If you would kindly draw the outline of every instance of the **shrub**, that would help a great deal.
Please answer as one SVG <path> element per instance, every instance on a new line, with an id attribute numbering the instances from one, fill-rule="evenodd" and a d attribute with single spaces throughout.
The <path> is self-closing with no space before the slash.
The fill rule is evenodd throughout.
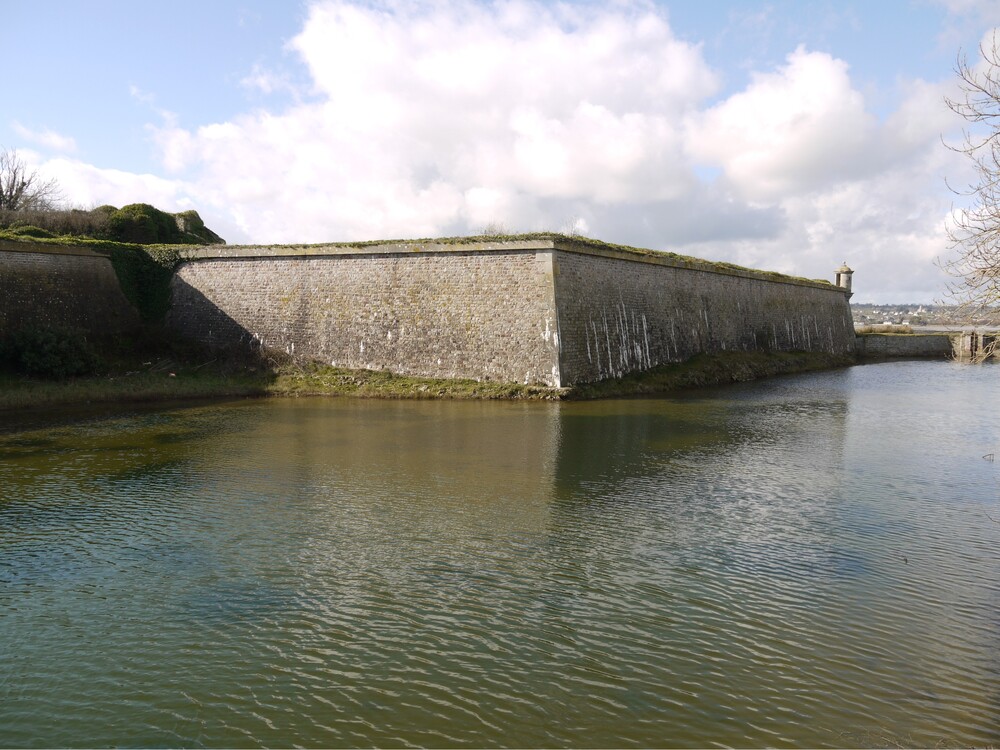
<path id="1" fill-rule="evenodd" d="M 118 208 L 112 205 L 104 204 L 93 209 L 91 213 L 102 215 L 108 218 L 119 210 Z"/>
<path id="2" fill-rule="evenodd" d="M 45 327 L 25 327 L 10 336 L 0 344 L 0 360 L 16 371 L 30 376 L 55 379 L 95 373 L 101 365 L 100 357 L 81 334 L 67 330 Z"/>
<path id="3" fill-rule="evenodd" d="M 40 238 L 51 238 L 55 236 L 51 231 L 30 224 L 28 225 L 21 225 L 12 228 L 7 232 L 12 235 Z"/>
<path id="4" fill-rule="evenodd" d="M 141 203 L 124 206 L 109 217 L 108 230 L 110 239 L 121 242 L 144 244 L 170 243 L 178 241 L 179 231 L 174 217 L 150 205 Z"/>
<path id="5" fill-rule="evenodd" d="M 99 238 L 106 238 L 107 233 L 108 215 L 102 208 L 92 210 L 75 209 L 65 210 L 34 210 L 0 211 L 0 228 L 7 228 L 11 231 L 27 227 L 36 227 L 49 233 L 48 235 L 27 234 L 21 231 L 21 236 L 49 237 L 62 236 L 79 236 Z"/>
<path id="6" fill-rule="evenodd" d="M 148 204 L 130 204 L 119 209 L 110 205 L 104 205 L 88 210 L 76 208 L 65 210 L 0 210 L 0 230 L 10 231 L 22 227 L 34 227 L 50 234 L 32 234 L 22 230 L 20 236 L 47 238 L 58 237 L 87 238 L 137 244 L 225 244 L 224 240 L 207 227 L 197 212 L 193 210 L 170 214 Z"/>
<path id="7" fill-rule="evenodd" d="M 489 223 L 480 230 L 479 236 L 488 239 L 494 239 L 507 238 L 512 234 L 503 223 L 494 221 Z"/>

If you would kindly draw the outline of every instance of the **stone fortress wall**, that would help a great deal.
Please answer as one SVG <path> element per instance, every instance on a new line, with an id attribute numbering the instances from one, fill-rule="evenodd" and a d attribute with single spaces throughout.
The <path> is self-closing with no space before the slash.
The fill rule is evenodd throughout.
<path id="1" fill-rule="evenodd" d="M 168 324 L 179 333 L 216 347 L 252 345 L 351 369 L 387 369 L 398 373 L 446 378 L 460 377 L 553 384 L 558 382 L 558 341 L 550 253 L 515 247 L 499 251 L 474 251 L 455 245 L 443 251 L 418 252 L 393 246 L 349 252 L 311 248 L 307 251 L 224 246 L 194 251 L 174 276 Z"/>
<path id="2" fill-rule="evenodd" d="M 0 337 L 26 326 L 41 326 L 81 330 L 93 336 L 110 336 L 137 329 L 140 324 L 139 314 L 123 294 L 110 259 L 86 248 L 0 240 Z"/>
<path id="3" fill-rule="evenodd" d="M 675 256 L 557 238 L 490 242 L 417 242 L 356 246 L 245 247 L 217 246 L 189 251 L 174 277 L 168 324 L 178 332 L 217 347 L 252 345 L 348 368 L 386 369 L 402 374 L 450 378 L 461 377 L 566 386 L 682 361 L 704 351 L 800 350 L 847 354 L 853 351 L 855 337 L 846 288 Z"/>
<path id="4" fill-rule="evenodd" d="M 802 350 L 847 354 L 856 346 L 846 288 L 650 251 L 639 251 L 559 236 L 555 238 L 280 247 L 215 246 L 183 250 L 187 259 L 175 272 L 167 324 L 181 334 L 218 348 L 252 346 L 349 368 L 387 369 L 397 373 L 447 378 L 460 377 L 564 386 L 603 379 L 686 359 L 703 351 Z M 28 324 L 75 328 L 100 337 L 138 328 L 140 316 L 123 294 L 109 258 L 86 248 L 27 242 L 0 241 L 0 337 Z"/>
<path id="5" fill-rule="evenodd" d="M 668 258 L 632 258 L 624 254 L 559 252 L 556 280 L 558 316 L 562 346 L 560 372 L 565 383 L 589 382 L 669 363 L 681 362 L 697 354 L 725 351 L 794 350 L 847 354 L 853 351 L 855 333 L 846 290 L 828 284 L 704 263 L 674 263 Z"/>

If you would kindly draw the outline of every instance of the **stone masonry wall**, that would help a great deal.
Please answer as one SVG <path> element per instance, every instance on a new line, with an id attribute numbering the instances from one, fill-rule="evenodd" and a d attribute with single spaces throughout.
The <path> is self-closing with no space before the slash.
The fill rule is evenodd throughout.
<path id="1" fill-rule="evenodd" d="M 846 293 L 831 284 L 783 277 L 661 254 L 634 251 L 564 239 L 538 239 L 459 244 L 413 242 L 362 247 L 316 246 L 263 248 L 224 246 L 193 251 L 175 274 L 169 324 L 179 332 L 217 347 L 253 345 L 349 368 L 386 369 L 402 374 L 489 379 L 563 386 L 602 379 L 683 360 L 701 352 L 765 350 L 808 350 L 841 354 L 852 351 L 855 337 Z"/>
<path id="2" fill-rule="evenodd" d="M 960 333 L 950 334 L 946 332 L 925 334 L 867 334 L 858 336 L 856 350 L 859 355 L 873 358 L 886 357 L 937 357 L 944 358 L 957 355 L 961 337 Z"/>
<path id="3" fill-rule="evenodd" d="M 558 385 L 558 347 L 551 272 L 553 251 L 536 249 L 484 252 L 452 250 L 440 252 L 405 251 L 369 253 L 310 250 L 311 255 L 264 255 L 258 250 L 228 247 L 222 252 L 236 257 L 196 257 L 179 268 L 172 285 L 172 305 L 167 324 L 184 334 L 216 347 L 250 344 L 347 368 L 385 369 L 404 374 L 449 378 L 462 377 Z"/>
<path id="4" fill-rule="evenodd" d="M 87 249 L 5 241 L 0 241 L 0 338 L 27 325 L 81 330 L 93 336 L 108 336 L 138 328 L 140 322 L 138 313 L 121 291 L 117 277 L 108 258 Z"/>
<path id="5" fill-rule="evenodd" d="M 651 259 L 646 261 L 575 252 L 558 252 L 555 259 L 556 295 L 562 347 L 560 369 L 564 384 L 599 380 L 686 359 L 701 352 L 768 350 L 806 350 L 841 354 L 851 352 L 855 336 L 847 296 L 836 287 L 791 279 L 778 281 L 732 271 L 720 272 L 668 265 Z"/>

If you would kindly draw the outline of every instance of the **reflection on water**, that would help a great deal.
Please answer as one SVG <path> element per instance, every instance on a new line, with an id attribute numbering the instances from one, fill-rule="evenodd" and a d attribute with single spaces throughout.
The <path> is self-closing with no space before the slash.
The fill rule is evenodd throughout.
<path id="1" fill-rule="evenodd" d="M 256 401 L 91 419 L 81 424 L 0 434 L 0 745 L 419 746 L 996 745 L 1000 740 L 1000 583 L 998 468 L 981 457 L 998 449 L 1000 435 L 988 408 L 999 395 L 993 369 L 934 363 L 894 363 L 708 391 L 676 398 L 563 404 L 372 402 L 323 399 Z"/>

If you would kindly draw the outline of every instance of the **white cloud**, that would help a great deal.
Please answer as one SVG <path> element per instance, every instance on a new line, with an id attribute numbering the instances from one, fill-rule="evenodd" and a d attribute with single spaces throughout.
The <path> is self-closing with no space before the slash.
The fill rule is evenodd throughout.
<path id="1" fill-rule="evenodd" d="M 938 35 L 937 44 L 939 50 L 951 53 L 962 47 L 972 56 L 976 50 L 967 46 L 967 41 L 970 37 L 982 33 L 982 28 L 990 28 L 986 36 L 991 37 L 993 28 L 1000 26 L 1000 3 L 995 0 L 930 0 L 930 2 L 946 9 L 949 14 Z"/>
<path id="2" fill-rule="evenodd" d="M 754 74 L 749 87 L 689 121 L 689 143 L 695 157 L 722 167 L 727 178 L 741 195 L 752 201 L 765 201 L 827 185 L 832 181 L 860 176 L 877 168 L 882 159 L 878 148 L 876 119 L 866 110 L 863 96 L 852 87 L 846 64 L 824 53 L 808 52 L 801 47 L 787 57 L 787 65 L 775 72 Z"/>
<path id="3" fill-rule="evenodd" d="M 676 39 L 664 17 L 647 4 L 564 6 L 524 0 L 489 5 L 458 1 L 396 6 L 332 2 L 313 4 L 302 32 L 289 44 L 311 72 L 316 100 L 279 113 L 261 112 L 192 131 L 163 126 L 156 134 L 167 168 L 179 172 L 190 167 L 223 198 L 241 207 L 244 233 L 257 241 L 348 239 L 471 231 L 497 220 L 514 229 L 555 228 L 564 218 L 540 215 L 537 200 L 580 200 L 601 204 L 673 199 L 692 189 L 696 182 L 683 151 L 682 116 L 715 91 L 717 81 L 696 46 Z M 256 69 L 252 76 L 269 83 L 266 71 Z"/>
<path id="4" fill-rule="evenodd" d="M 257 91 L 267 95 L 282 91 L 297 93 L 295 87 L 286 75 L 269 70 L 259 64 L 255 64 L 250 73 L 240 80 L 240 84 L 246 88 Z"/>
<path id="5" fill-rule="evenodd" d="M 142 202 L 149 203 L 168 211 L 178 211 L 196 207 L 189 193 L 189 188 L 182 183 L 147 174 L 138 174 L 112 169 L 102 169 L 77 160 L 56 157 L 40 164 L 39 171 L 56 180 L 65 196 L 70 197 L 73 206 L 88 207 L 105 204 L 119 206 Z"/>
<path id="6" fill-rule="evenodd" d="M 890 150 L 894 161 L 900 162 L 916 151 L 924 149 L 932 142 L 939 141 L 942 135 L 957 132 L 963 124 L 948 107 L 945 101 L 946 97 L 956 98 L 957 83 L 949 78 L 945 83 L 930 83 L 920 80 L 907 81 L 902 88 L 903 97 L 899 106 L 888 118 L 880 130 L 879 143 Z"/>
<path id="7" fill-rule="evenodd" d="M 948 244 L 944 229 L 950 205 L 942 174 L 960 172 L 963 166 L 954 162 L 955 155 L 945 149 L 927 147 L 906 160 L 863 179 L 842 182 L 813 192 L 784 196 L 779 204 L 786 219 L 781 231 L 770 237 L 703 242 L 697 252 L 710 257 L 724 257 L 740 264 L 811 277 L 832 279 L 833 269 L 845 259 L 855 270 L 855 289 L 858 300 L 935 301 L 943 296 L 945 279 L 934 260 L 947 254 Z"/>
<path id="8" fill-rule="evenodd" d="M 901 105 L 881 123 L 870 112 L 862 95 L 854 86 L 845 63 L 826 54 L 798 48 L 778 70 L 755 74 L 746 89 L 689 118 L 689 146 L 693 159 L 722 169 L 721 183 L 751 205 L 776 211 L 783 219 L 769 235 L 706 239 L 694 248 L 694 253 L 816 278 L 830 278 L 833 267 L 845 259 L 857 270 L 856 287 L 861 299 L 877 297 L 928 301 L 942 295 L 944 280 L 933 261 L 948 252 L 944 224 L 952 196 L 947 194 L 944 178 L 965 173 L 960 157 L 941 146 L 940 138 L 958 125 L 943 101 L 954 83 L 933 84 L 917 80 L 901 82 Z"/>
<path id="9" fill-rule="evenodd" d="M 225 121 L 185 129 L 137 88 L 132 96 L 155 109 L 162 122 L 150 128 L 169 178 L 104 170 L 62 158 L 44 164 L 74 199 L 84 203 L 150 202 L 171 211 L 195 206 L 221 236 L 236 242 L 316 242 L 474 233 L 493 223 L 513 231 L 571 230 L 617 242 L 656 247 L 802 275 L 827 278 L 844 259 L 857 268 L 857 291 L 929 301 L 942 288 L 931 261 L 946 250 L 942 226 L 950 204 L 942 179 L 964 169 L 938 139 L 957 124 L 941 101 L 952 83 L 901 81 L 901 105 L 882 120 L 873 115 L 845 60 L 799 47 L 777 68 L 756 71 L 746 87 L 708 106 L 718 92 L 718 75 L 707 65 L 699 45 L 677 39 L 659 6 L 640 0 L 575 5 L 534 0 L 434 0 L 410 4 L 326 0 L 310 5 L 302 30 L 287 46 L 309 73 L 312 91 L 296 86 L 294 103 L 279 110 L 257 109 Z M 286 85 L 284 76 L 255 65 L 242 83 L 267 95 Z"/>
<path id="10" fill-rule="evenodd" d="M 65 136 L 49 129 L 38 131 L 32 130 L 24 126 L 19 122 L 15 121 L 11 123 L 13 131 L 27 141 L 53 151 L 72 153 L 76 151 L 76 141 L 71 137 Z"/>
<path id="11" fill-rule="evenodd" d="M 959 16 L 971 16 L 987 23 L 1000 23 L 1000 4 L 995 0 L 934 0 L 937 4 L 946 8 L 951 14 Z"/>

